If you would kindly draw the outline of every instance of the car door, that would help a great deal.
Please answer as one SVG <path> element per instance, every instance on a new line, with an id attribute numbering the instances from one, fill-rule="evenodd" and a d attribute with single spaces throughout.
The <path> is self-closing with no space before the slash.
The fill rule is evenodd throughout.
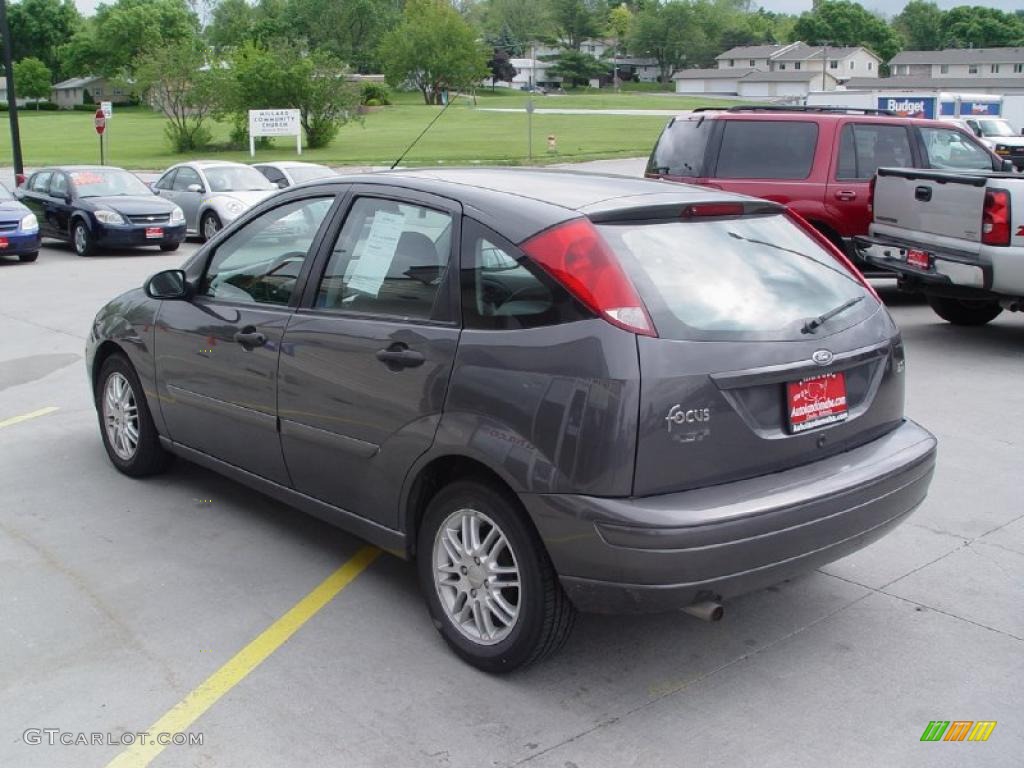
<path id="1" fill-rule="evenodd" d="M 205 183 L 196 170 L 188 166 L 180 166 L 173 182 L 174 201 L 183 209 L 188 230 L 198 231 L 199 223 L 199 213 L 207 188 Z"/>
<path id="2" fill-rule="evenodd" d="M 167 171 L 158 181 L 154 183 L 152 188 L 156 194 L 166 199 L 176 202 L 175 195 L 173 188 L 173 182 L 179 168 L 175 167 Z"/>
<path id="3" fill-rule="evenodd" d="M 443 198 L 367 185 L 354 189 L 339 233 L 325 244 L 300 307 L 288 323 L 281 360 L 278 398 L 283 453 L 296 490 L 391 528 L 397 528 L 398 495 L 408 467 L 431 445 L 440 416 L 460 332 L 456 262 L 461 206 Z"/>
<path id="4" fill-rule="evenodd" d="M 65 233 L 70 232 L 70 216 L 73 209 L 72 194 L 72 188 L 68 176 L 60 171 L 55 171 L 50 181 L 50 199 L 49 203 L 51 223 L 56 232 Z"/>
<path id="5" fill-rule="evenodd" d="M 209 253 L 192 300 L 163 302 L 155 328 L 156 374 L 162 412 L 171 440 L 283 485 L 289 482 L 282 457 L 277 428 L 277 367 L 285 328 L 298 300 L 298 294 L 322 225 L 336 199 L 333 193 L 310 194 L 281 204 L 246 223 Z"/>
<path id="6" fill-rule="evenodd" d="M 830 218 L 841 236 L 850 237 L 868 233 L 872 215 L 868 202 L 871 181 L 878 167 L 913 167 L 918 164 L 912 149 L 912 141 L 909 127 L 902 124 L 861 122 L 850 121 L 843 125 L 838 138 L 838 149 L 829 178 L 825 199 Z"/>
<path id="7" fill-rule="evenodd" d="M 40 171 L 33 175 L 28 181 L 18 199 L 36 215 L 40 228 L 40 234 L 44 236 L 54 236 L 53 227 L 48 217 L 49 185 L 53 175 L 52 171 Z"/>

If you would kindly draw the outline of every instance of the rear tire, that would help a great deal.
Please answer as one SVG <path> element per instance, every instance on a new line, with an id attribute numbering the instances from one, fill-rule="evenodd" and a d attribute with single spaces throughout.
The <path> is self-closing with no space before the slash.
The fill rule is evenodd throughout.
<path id="1" fill-rule="evenodd" d="M 171 456 L 162 447 L 140 382 L 132 365 L 122 354 L 112 354 L 102 365 L 95 394 L 95 398 L 102 440 L 110 460 L 119 471 L 134 478 L 161 473 L 170 464 Z"/>
<path id="2" fill-rule="evenodd" d="M 173 252 L 179 250 L 179 243 L 171 243 L 167 244 L 161 244 L 159 247 L 161 251 L 166 252 Z"/>
<path id="3" fill-rule="evenodd" d="M 96 248 L 95 239 L 86 223 L 81 220 L 77 220 L 72 227 L 72 243 L 77 255 L 81 257 L 85 257 L 92 256 L 95 252 Z"/>
<path id="4" fill-rule="evenodd" d="M 445 487 L 430 501 L 419 530 L 417 567 L 420 583 L 433 623 L 452 650 L 466 662 L 488 673 L 507 673 L 533 663 L 558 651 L 569 637 L 577 612 L 562 588 L 544 546 L 519 503 L 511 493 L 480 481 L 462 480 Z"/>
<path id="5" fill-rule="evenodd" d="M 28 263 L 35 262 L 38 257 L 38 252 L 32 252 L 34 253 L 22 254 L 18 256 L 20 263 Z"/>
<path id="6" fill-rule="evenodd" d="M 938 316 L 954 325 L 965 326 L 977 326 L 986 324 L 1001 314 L 1003 310 L 996 301 L 986 300 L 968 300 L 928 295 L 926 298 L 929 305 Z"/>

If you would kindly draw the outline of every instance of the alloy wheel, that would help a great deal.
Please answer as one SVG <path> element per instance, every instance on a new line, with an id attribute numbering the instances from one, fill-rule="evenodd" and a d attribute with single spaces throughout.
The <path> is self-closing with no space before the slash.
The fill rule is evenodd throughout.
<path id="1" fill-rule="evenodd" d="M 462 634 L 473 642 L 484 645 L 494 645 L 507 638 L 519 619 L 521 603 L 520 574 L 515 554 L 506 535 L 490 517 L 477 510 L 462 508 L 449 515 L 438 529 L 435 536 L 432 556 L 434 583 L 441 606 L 450 622 Z"/>
<path id="2" fill-rule="evenodd" d="M 124 461 L 130 461 L 135 455 L 138 449 L 140 430 L 138 408 L 133 390 L 127 378 L 120 373 L 114 372 L 108 378 L 105 385 L 102 405 L 104 424 L 108 440 L 116 455 Z"/>

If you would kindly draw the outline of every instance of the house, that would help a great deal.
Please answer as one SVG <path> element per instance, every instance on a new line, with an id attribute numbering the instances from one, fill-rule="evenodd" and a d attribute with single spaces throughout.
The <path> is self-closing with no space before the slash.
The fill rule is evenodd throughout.
<path id="1" fill-rule="evenodd" d="M 54 85 L 51 94 L 51 101 L 63 109 L 70 109 L 74 106 L 86 103 L 86 93 L 92 102 L 97 104 L 103 101 L 110 101 L 115 104 L 122 104 L 129 103 L 131 94 L 121 86 L 99 76 L 88 76 L 66 80 Z"/>
<path id="2" fill-rule="evenodd" d="M 768 71 L 752 69 L 687 69 L 677 71 L 673 76 L 677 94 L 711 94 L 734 95 L 746 98 L 804 98 L 812 89 L 834 90 L 839 82 L 832 74 L 806 70 Z"/>
<path id="3" fill-rule="evenodd" d="M 905 76 L 943 78 L 1024 78 L 1024 47 L 948 49 L 938 51 L 902 51 L 889 61 L 892 76 Z"/>
<path id="4" fill-rule="evenodd" d="M 838 82 L 854 77 L 877 77 L 882 60 L 864 47 L 814 46 L 798 41 L 787 45 L 738 46 L 728 50 L 716 57 L 717 68 L 723 70 L 755 70 L 765 72 L 785 72 L 801 71 L 821 72 L 825 68 Z"/>

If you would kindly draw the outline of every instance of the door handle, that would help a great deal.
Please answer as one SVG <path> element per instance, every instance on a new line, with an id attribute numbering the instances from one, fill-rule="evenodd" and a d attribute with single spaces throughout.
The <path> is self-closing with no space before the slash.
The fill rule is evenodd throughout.
<path id="1" fill-rule="evenodd" d="M 932 188 L 925 186 L 917 186 L 915 189 L 915 199 L 924 202 L 929 202 L 932 197 Z"/>
<path id="2" fill-rule="evenodd" d="M 856 191 L 850 190 L 839 190 L 834 193 L 834 197 L 839 200 L 844 201 L 851 201 L 856 199 L 857 195 Z"/>
<path id="3" fill-rule="evenodd" d="M 235 333 L 233 337 L 234 341 L 238 343 L 247 351 L 251 351 L 253 348 L 262 346 L 266 344 L 267 340 L 265 335 L 257 331 L 252 326 L 248 326 L 240 331 Z"/>
<path id="4" fill-rule="evenodd" d="M 420 353 L 414 350 L 410 350 L 406 344 L 399 342 L 391 344 L 387 349 L 378 350 L 375 354 L 378 360 L 384 363 L 391 370 L 396 371 L 404 368 L 417 367 L 423 364 L 425 357 Z"/>

